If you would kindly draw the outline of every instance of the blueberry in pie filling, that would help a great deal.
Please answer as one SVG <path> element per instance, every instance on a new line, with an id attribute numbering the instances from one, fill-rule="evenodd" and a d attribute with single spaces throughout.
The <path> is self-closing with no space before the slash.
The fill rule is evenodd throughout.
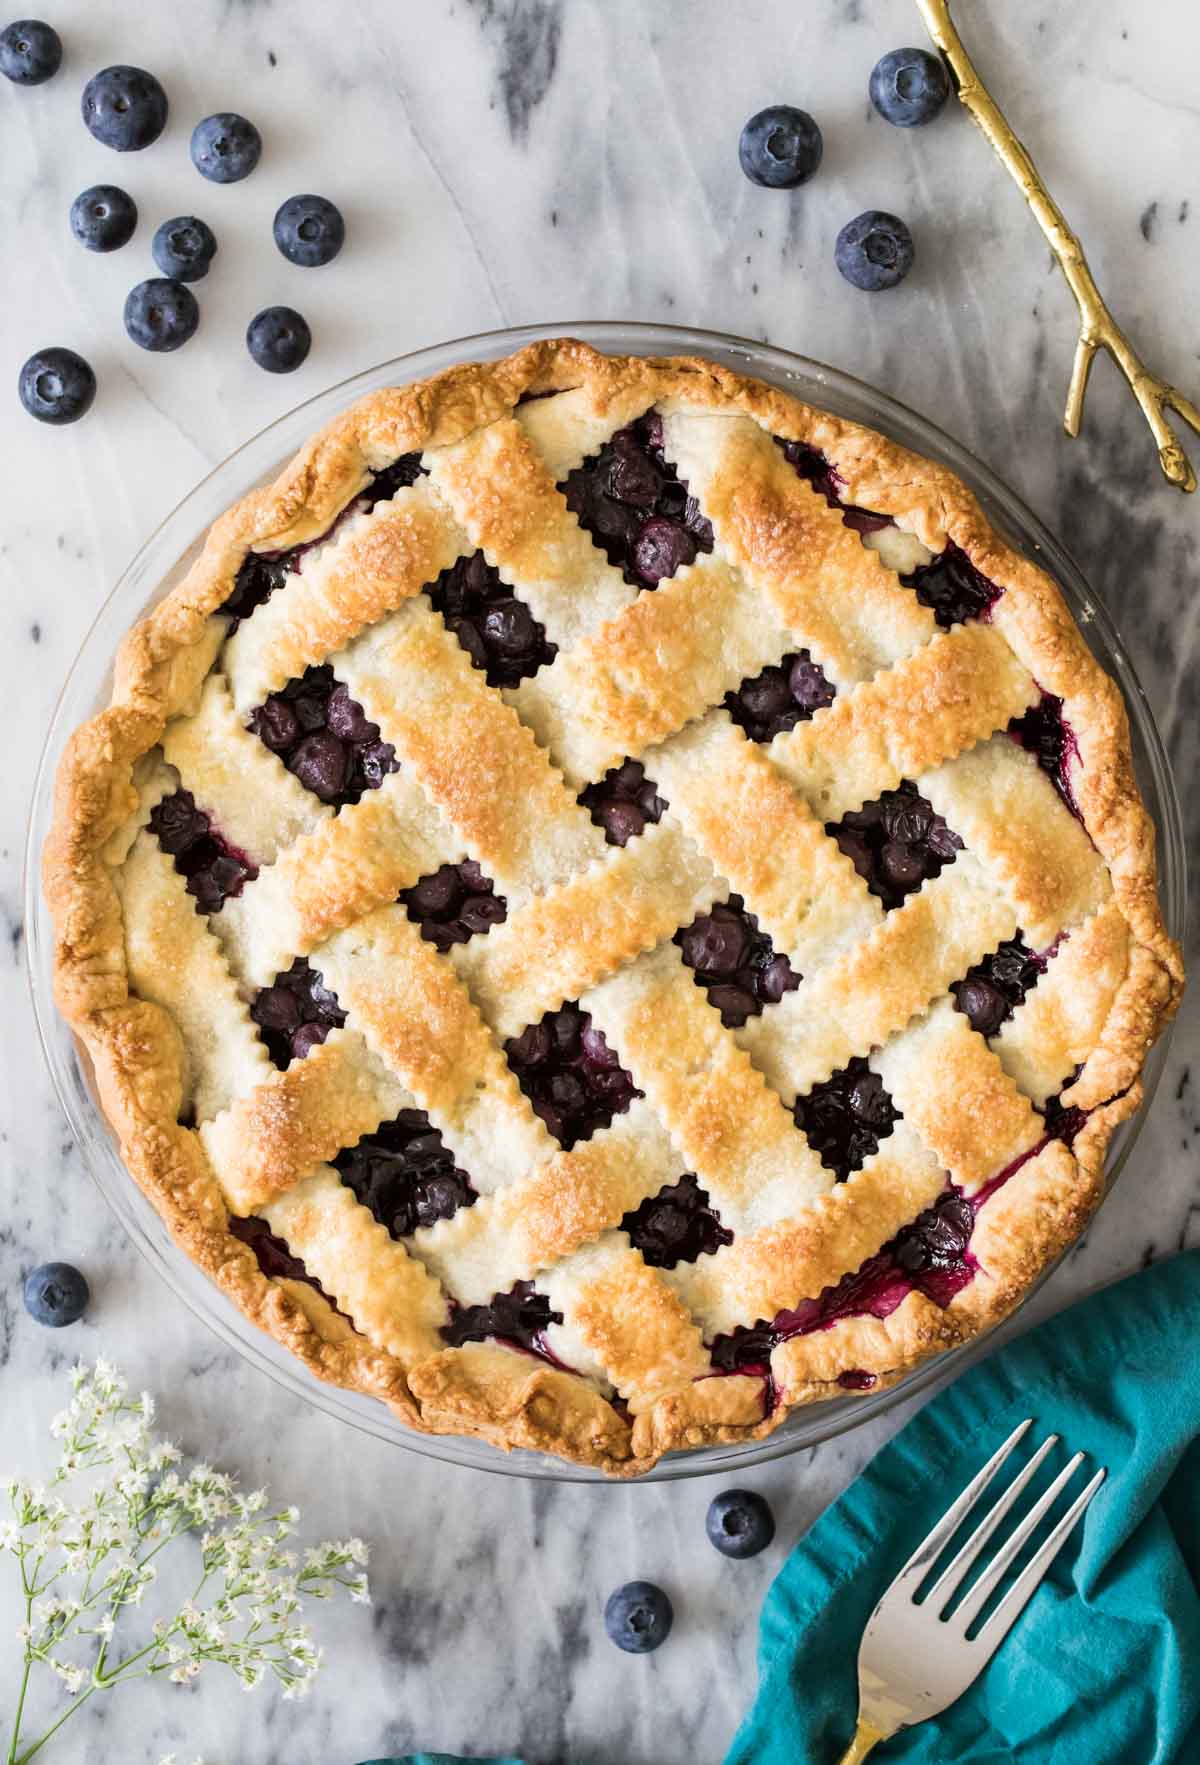
<path id="1" fill-rule="evenodd" d="M 579 1141 L 589 1139 L 616 1115 L 625 1112 L 640 1093 L 601 1030 L 592 1023 L 590 1015 L 574 1004 L 567 1004 L 530 1025 L 505 1045 L 508 1062 L 536 1113 L 567 1151 Z"/>
<path id="2" fill-rule="evenodd" d="M 398 769 L 394 748 L 380 738 L 379 726 L 372 724 L 344 686 L 335 679 L 331 666 L 309 667 L 300 679 L 291 681 L 252 712 L 248 726 L 271 752 L 276 753 L 290 772 L 323 802 L 338 807 L 358 802 L 365 790 L 377 789 L 387 774 Z"/>
<path id="3" fill-rule="evenodd" d="M 890 909 L 899 906 L 907 896 L 953 861 L 964 844 L 910 781 L 903 781 L 896 790 L 884 792 L 878 799 L 846 814 L 839 823 L 827 829 L 868 887 Z"/>
<path id="4" fill-rule="evenodd" d="M 623 570 L 626 581 L 641 588 L 653 588 L 714 547 L 712 524 L 664 456 L 662 417 L 654 410 L 614 434 L 597 455 L 569 474 L 562 487 L 568 506 L 612 563 Z"/>
<path id="5" fill-rule="evenodd" d="M 578 342 L 540 340 L 511 358 L 367 396 L 227 515 L 121 653 L 111 703 L 66 745 L 43 874 L 55 924 L 56 989 L 130 1169 L 197 1264 L 316 1375 L 388 1405 L 402 1423 L 637 1476 L 665 1453 L 763 1436 L 801 1403 L 883 1388 L 933 1351 L 968 1340 L 1012 1308 L 1098 1205 L 1110 1131 L 1138 1106 L 1145 1050 L 1176 1004 L 1183 971 L 1157 908 L 1151 839 L 1116 698 L 1048 576 L 1009 548 L 954 476 L 865 430 L 708 362 L 603 357 Z"/>
<path id="6" fill-rule="evenodd" d="M 717 904 L 676 936 L 685 963 L 707 993 L 710 1003 L 719 1011 L 725 1028 L 737 1028 L 799 986 L 801 978 L 792 968 L 786 956 L 775 952 L 768 935 L 760 929 L 755 916 L 747 912 L 741 897 L 734 895 L 726 902 Z"/>
<path id="7" fill-rule="evenodd" d="M 421 1227 L 429 1227 L 476 1202 L 477 1193 L 423 1110 L 405 1109 L 396 1118 L 360 1140 L 355 1147 L 338 1152 L 333 1161 L 342 1181 L 395 1239 L 407 1238 Z"/>

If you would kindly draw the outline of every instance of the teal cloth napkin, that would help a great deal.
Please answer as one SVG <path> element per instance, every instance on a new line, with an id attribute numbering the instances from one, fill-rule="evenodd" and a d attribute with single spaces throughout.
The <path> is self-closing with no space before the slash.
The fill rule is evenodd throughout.
<path id="1" fill-rule="evenodd" d="M 885 1587 L 958 1492 L 1023 1417 L 1033 1415 L 1038 1439 L 1049 1430 L 1108 1469 L 1108 1477 L 1080 1526 L 982 1678 L 940 1718 L 903 1732 L 880 1749 L 880 1761 L 1009 1765 L 1200 1765 L 1200 1252 L 1191 1252 L 1109 1287 L 1006 1347 L 941 1393 L 881 1452 L 789 1556 L 768 1595 L 761 1619 L 758 1694 L 724 1765 L 834 1765 L 852 1736 L 857 1702 L 856 1655 L 868 1615 Z M 368 1765 L 456 1765 L 447 1754 L 421 1754 Z M 476 1765 L 522 1765 L 509 1757 Z"/>

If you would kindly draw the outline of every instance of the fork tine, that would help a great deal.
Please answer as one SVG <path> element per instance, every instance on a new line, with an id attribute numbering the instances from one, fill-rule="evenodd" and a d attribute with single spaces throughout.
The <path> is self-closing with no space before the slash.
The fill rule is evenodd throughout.
<path id="1" fill-rule="evenodd" d="M 893 1585 L 898 1587 L 918 1567 L 923 1571 L 933 1562 L 971 1511 L 999 1469 L 1031 1426 L 1033 1420 L 1032 1416 L 1021 1422 L 989 1460 L 925 1538 L 899 1572 Z"/>
<path id="2" fill-rule="evenodd" d="M 1106 1468 L 1100 1468 L 1060 1520 L 982 1628 L 974 1642 L 986 1648 L 989 1657 L 1002 1640 L 1045 1575 L 1051 1563 L 1086 1510 L 1106 1477 Z"/>
<path id="3" fill-rule="evenodd" d="M 925 1599 L 934 1611 L 941 1611 L 950 1600 L 967 1573 L 978 1558 L 984 1546 L 1015 1503 L 1059 1438 L 1057 1434 L 1051 1434 L 980 1523 L 930 1590 Z"/>
<path id="4" fill-rule="evenodd" d="M 965 1633 L 1006 1571 L 1075 1473 L 1086 1455 L 1080 1451 L 1073 1457 L 1031 1509 L 1021 1523 L 1006 1541 L 957 1609 L 951 1622 L 960 1635 Z"/>

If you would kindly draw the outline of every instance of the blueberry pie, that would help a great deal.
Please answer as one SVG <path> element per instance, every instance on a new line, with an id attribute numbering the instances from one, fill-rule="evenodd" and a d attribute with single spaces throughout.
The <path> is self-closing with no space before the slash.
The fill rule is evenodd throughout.
<path id="1" fill-rule="evenodd" d="M 1124 708 L 1046 576 L 1002 542 L 956 477 L 875 434 L 701 360 L 614 359 L 564 340 L 363 399 L 215 525 L 189 574 L 125 640 L 110 705 L 74 735 L 65 756 L 44 876 L 57 930 L 57 998 L 92 1060 L 100 1098 L 131 1169 L 187 1251 L 243 1310 L 321 1377 L 382 1399 L 416 1430 L 474 1435 L 633 1475 L 670 1450 L 764 1435 L 804 1401 L 877 1388 L 1007 1312 L 1096 1207 L 1110 1132 L 1138 1106 L 1144 1055 L 1176 1004 L 1183 973 L 1156 902 L 1153 831 L 1135 787 Z"/>

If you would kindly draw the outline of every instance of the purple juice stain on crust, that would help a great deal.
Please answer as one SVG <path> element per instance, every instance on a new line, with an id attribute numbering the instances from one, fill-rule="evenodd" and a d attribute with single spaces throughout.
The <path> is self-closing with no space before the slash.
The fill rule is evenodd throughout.
<path id="1" fill-rule="evenodd" d="M 973 1029 L 988 1038 L 995 1036 L 1046 970 L 1047 958 L 1029 949 L 1019 933 L 1015 938 L 1002 942 L 996 950 L 967 971 L 966 976 L 951 987 L 958 1009 L 966 1015 Z"/>
<path id="2" fill-rule="evenodd" d="M 853 1057 L 845 1068 L 833 1073 L 829 1079 L 795 1100 L 794 1113 L 796 1122 L 826 1168 L 834 1170 L 842 1182 L 863 1165 L 865 1159 L 876 1152 L 900 1116 L 882 1082 L 863 1057 Z"/>
<path id="3" fill-rule="evenodd" d="M 272 985 L 259 991 L 250 1007 L 250 1016 L 259 1028 L 264 1042 L 275 1065 L 284 1071 L 292 1060 L 306 1057 L 313 1047 L 324 1042 L 331 1029 L 343 1026 L 347 1013 L 340 1007 L 336 994 L 324 985 L 321 975 L 302 958 L 297 958 L 288 970 L 278 975 Z"/>
<path id="4" fill-rule="evenodd" d="M 1004 591 L 977 570 L 966 553 L 951 540 L 942 553 L 900 580 L 915 591 L 919 601 L 933 611 L 936 623 L 945 629 L 972 619 L 989 620 L 992 608 Z"/>
<path id="5" fill-rule="evenodd" d="M 505 898 L 496 894 L 492 881 L 475 861 L 467 860 L 457 865 L 448 863 L 422 878 L 398 896 L 410 918 L 419 925 L 422 937 L 444 953 L 454 944 L 464 943 L 477 934 L 484 934 L 506 918 L 507 904 Z"/>
<path id="6" fill-rule="evenodd" d="M 654 588 L 713 547 L 713 530 L 696 501 L 663 454 L 662 418 L 653 409 L 611 437 L 598 452 L 569 474 L 560 487 L 570 509 L 611 563 L 622 570 L 626 581 L 637 588 Z"/>
<path id="7" fill-rule="evenodd" d="M 715 1339 L 712 1345 L 713 1366 L 724 1372 L 758 1370 L 768 1363 L 772 1350 L 783 1340 L 829 1328 L 846 1317 L 867 1316 L 883 1319 L 890 1315 L 915 1288 L 943 1307 L 974 1278 L 974 1266 L 968 1248 L 977 1206 L 953 1188 L 946 1189 L 936 1202 L 858 1269 L 813 1299 L 780 1313 L 775 1318 Z"/>
<path id="8" fill-rule="evenodd" d="M 317 1279 L 309 1273 L 304 1262 L 292 1253 L 284 1240 L 272 1232 L 266 1220 L 258 1216 L 239 1217 L 231 1216 L 228 1223 L 230 1232 L 253 1251 L 261 1272 L 270 1279 L 284 1279 L 302 1282 L 314 1289 L 339 1316 L 345 1316 Z"/>
<path id="9" fill-rule="evenodd" d="M 1082 816 L 1070 783 L 1070 770 L 1080 759 L 1078 744 L 1073 731 L 1063 718 L 1063 702 L 1061 698 L 1043 693 L 1040 701 L 1008 726 L 1008 734 L 1036 758 L 1040 767 L 1048 774 L 1065 805 L 1076 818 L 1082 822 Z"/>
<path id="10" fill-rule="evenodd" d="M 907 779 L 896 790 L 884 792 L 880 798 L 846 814 L 840 822 L 827 824 L 826 829 L 876 896 L 890 909 L 897 907 L 926 880 L 937 876 L 962 848 L 963 842 Z"/>
<path id="11" fill-rule="evenodd" d="M 431 601 L 470 658 L 474 667 L 484 671 L 489 685 L 496 688 L 515 685 L 555 659 L 557 647 L 546 639 L 545 630 L 528 608 L 501 579 L 497 570 L 489 564 L 480 550 L 446 568 L 427 590 Z"/>
<path id="12" fill-rule="evenodd" d="M 628 1234 L 634 1247 L 651 1267 L 672 1268 L 682 1261 L 691 1262 L 733 1242 L 733 1233 L 721 1224 L 719 1214 L 710 1206 L 707 1192 L 700 1187 L 695 1176 L 689 1172 L 641 1203 L 639 1207 L 622 1218 L 619 1227 Z"/>
<path id="13" fill-rule="evenodd" d="M 724 704 L 731 717 L 752 740 L 764 743 L 832 704 L 837 692 L 807 649 L 783 657 L 779 664 L 766 667 L 757 675 L 726 695 Z"/>
<path id="14" fill-rule="evenodd" d="M 633 1099 L 643 1096 L 590 1017 L 572 1002 L 531 1025 L 504 1045 L 508 1061 L 534 1110 L 566 1150 L 610 1124 L 614 1115 L 625 1112 Z"/>
<path id="15" fill-rule="evenodd" d="M 327 664 L 308 668 L 301 679 L 292 680 L 253 711 L 246 725 L 321 802 L 340 808 L 358 802 L 365 790 L 378 788 L 387 774 L 398 769 L 394 747 L 380 739 L 379 727 L 371 722 Z"/>
<path id="16" fill-rule="evenodd" d="M 508 1292 L 497 1294 L 488 1305 L 461 1306 L 451 1302 L 450 1320 L 441 1330 L 442 1337 L 451 1347 L 460 1347 L 467 1343 L 494 1340 L 522 1349 L 561 1369 L 563 1365 L 545 1343 L 544 1333 L 551 1324 L 562 1324 L 562 1314 L 553 1311 L 546 1296 L 535 1291 L 531 1282 L 521 1281 Z"/>
<path id="17" fill-rule="evenodd" d="M 862 1369 L 849 1369 L 839 1374 L 837 1382 L 844 1390 L 860 1392 L 872 1389 L 877 1382 L 877 1376 Z"/>
<path id="18" fill-rule="evenodd" d="M 395 1119 L 362 1138 L 354 1147 L 340 1151 L 332 1161 L 343 1182 L 397 1241 L 474 1203 L 478 1197 L 466 1173 L 456 1166 L 453 1155 L 423 1110 L 406 1108 Z"/>
<path id="19" fill-rule="evenodd" d="M 746 910 L 741 896 L 733 895 L 675 934 L 675 940 L 696 981 L 706 989 L 710 1003 L 719 1011 L 725 1028 L 741 1027 L 751 1015 L 759 1015 L 767 1004 L 775 1003 L 799 985 L 800 978 L 785 956 L 775 952 L 769 936 L 759 928 L 757 918 Z"/>
<path id="20" fill-rule="evenodd" d="M 776 437 L 776 443 L 795 470 L 830 506 L 841 510 L 844 524 L 861 534 L 880 530 L 895 525 L 892 517 L 842 502 L 844 482 L 837 470 L 822 452 L 807 444 L 797 441 L 784 441 Z"/>
<path id="21" fill-rule="evenodd" d="M 620 766 L 610 769 L 601 780 L 588 785 L 580 794 L 578 800 L 589 811 L 592 821 L 603 828 L 609 844 L 621 846 L 644 831 L 648 823 L 657 823 L 668 806 L 666 800 L 658 795 L 654 781 L 647 779 L 641 762 L 626 760 Z"/>
<path id="22" fill-rule="evenodd" d="M 248 857 L 213 830 L 209 816 L 196 807 L 192 793 L 181 789 L 163 798 L 150 814 L 149 826 L 164 852 L 173 858 L 176 870 L 187 879 L 187 892 L 194 897 L 198 911 L 208 914 L 219 912 L 227 898 L 239 895 L 245 883 L 256 878 L 259 870 Z"/>

